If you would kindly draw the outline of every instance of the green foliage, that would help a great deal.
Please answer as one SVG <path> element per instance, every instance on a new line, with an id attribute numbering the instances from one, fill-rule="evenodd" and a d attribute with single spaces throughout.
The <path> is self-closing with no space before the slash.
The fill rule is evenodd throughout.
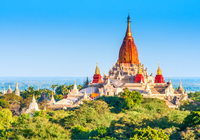
<path id="1" fill-rule="evenodd" d="M 0 106 L 1 108 L 0 109 L 5 108 L 11 109 L 11 106 L 8 101 L 5 100 L 7 99 L 0 99 Z"/>
<path id="2" fill-rule="evenodd" d="M 2 99 L 6 99 L 5 100 L 10 102 L 12 104 L 18 102 L 20 102 L 22 99 L 22 97 L 17 95 L 13 93 L 8 93 L 10 94 L 4 94 L 6 95 L 2 96 Z"/>
<path id="3" fill-rule="evenodd" d="M 193 100 L 196 101 L 200 101 L 200 91 L 196 91 L 195 93 L 191 92 L 188 94 L 188 97 Z"/>
<path id="4" fill-rule="evenodd" d="M 125 111 L 132 108 L 136 106 L 139 106 L 143 100 L 143 99 L 142 95 L 138 92 L 136 91 L 132 91 L 132 92 L 127 89 L 129 88 L 125 88 L 123 93 L 121 93 L 120 97 L 115 96 L 113 97 L 107 96 L 109 97 L 105 96 L 104 96 L 98 99 L 99 100 L 105 101 L 105 102 L 109 104 L 110 107 L 112 107 L 114 108 L 111 108 L 111 112 L 119 113 L 120 112 Z"/>
<path id="5" fill-rule="evenodd" d="M 49 98 L 51 98 L 52 94 L 53 91 L 52 91 L 48 89 L 41 89 L 38 91 L 42 93 L 41 94 L 44 92 L 47 96 Z"/>
<path id="6" fill-rule="evenodd" d="M 23 123 L 16 123 L 13 129 L 13 139 L 69 139 L 69 135 L 68 131 L 65 130 L 60 126 L 56 124 L 53 124 L 46 119 L 41 117 L 31 117 L 31 118 L 26 120 L 25 118 L 23 121 Z"/>
<path id="7" fill-rule="evenodd" d="M 70 128 L 74 126 L 79 125 L 86 127 L 90 129 L 94 129 L 98 127 L 104 126 L 108 126 L 112 118 L 110 115 L 109 110 L 108 104 L 103 101 L 85 101 L 85 103 L 77 109 L 72 114 L 68 116 L 63 119 L 64 123 L 64 127 L 66 128 Z"/>
<path id="8" fill-rule="evenodd" d="M 141 103 L 143 99 L 142 95 L 137 91 L 136 90 L 131 92 L 128 88 L 125 88 L 123 94 L 122 92 L 120 96 L 122 96 L 120 97 L 124 99 L 123 106 L 124 109 L 129 109 L 134 107 L 135 106 L 141 105 Z"/>
<path id="9" fill-rule="evenodd" d="M 25 99 L 29 97 L 33 97 L 34 94 L 36 96 L 36 98 L 41 96 L 42 92 L 42 90 L 38 91 L 39 90 L 34 91 L 34 87 L 28 87 L 28 90 L 22 91 L 21 93 L 21 97 L 22 95 L 23 99 Z"/>
<path id="10" fill-rule="evenodd" d="M 157 131 L 159 130 L 152 129 L 152 128 L 148 126 L 147 128 L 139 129 L 136 128 L 132 133 L 131 136 L 132 134 L 132 138 L 130 139 L 153 139 L 151 140 L 155 139 L 157 140 L 161 139 L 159 140 L 163 139 L 167 139 L 165 140 L 169 139 L 169 136 L 162 131 L 164 130 Z"/>
<path id="11" fill-rule="evenodd" d="M 90 133 L 90 138 L 94 139 L 98 139 L 105 138 L 108 134 L 108 128 L 106 127 L 101 127 L 95 130 L 92 130 Z"/>
<path id="12" fill-rule="evenodd" d="M 71 129 L 71 139 L 89 139 L 89 135 L 90 133 L 87 128 L 85 128 L 82 126 L 79 125 L 74 127 Z"/>
<path id="13" fill-rule="evenodd" d="M 29 106 L 32 100 L 32 97 L 27 97 L 27 98 L 22 100 L 20 104 L 20 111 L 22 111 L 24 109 L 28 109 Z"/>
<path id="14" fill-rule="evenodd" d="M 180 138 L 183 139 L 192 139 L 190 140 L 199 139 L 200 137 L 200 125 L 195 126 L 197 127 L 188 127 L 183 131 L 180 132 Z"/>
<path id="15" fill-rule="evenodd" d="M 182 101 L 180 106 L 180 110 L 187 110 L 192 111 L 196 110 L 199 106 L 200 105 L 196 102 L 189 102 L 187 99 L 186 101 Z"/>
<path id="16" fill-rule="evenodd" d="M 51 87 L 54 92 L 54 89 L 58 87 L 58 84 L 54 84 L 56 85 L 52 85 Z"/>
<path id="17" fill-rule="evenodd" d="M 145 98 L 142 104 L 142 108 L 143 107 L 149 110 L 150 111 L 154 111 L 154 112 L 162 114 L 167 112 L 169 110 L 167 104 L 166 106 L 166 102 L 162 100 L 155 98 Z"/>
<path id="18" fill-rule="evenodd" d="M 64 98 L 65 97 L 61 94 L 57 94 L 53 97 L 57 100 L 60 100 Z"/>
<path id="19" fill-rule="evenodd" d="M 200 125 L 200 111 L 193 111 L 184 119 L 183 124 L 183 128 L 190 127 L 194 127 L 198 125 Z"/>
<path id="20" fill-rule="evenodd" d="M 12 121 L 13 121 L 12 116 L 12 112 L 8 109 L 2 109 L 0 112 L 0 130 L 5 130 L 6 128 L 10 128 Z"/>
<path id="21" fill-rule="evenodd" d="M 85 128 L 82 126 L 78 125 L 71 129 L 71 139 L 93 139 L 91 140 L 96 139 L 106 139 L 104 140 L 111 139 L 116 139 L 116 138 L 108 136 L 109 132 L 108 134 L 108 128 L 106 127 L 101 127 L 91 131 L 86 128 Z"/>
<path id="22" fill-rule="evenodd" d="M 43 110 L 39 111 L 34 112 L 34 117 L 42 117 L 48 119 L 50 118 L 49 114 L 47 114 L 47 112 Z"/>
<path id="23" fill-rule="evenodd" d="M 73 85 L 65 86 L 67 85 L 62 85 L 56 88 L 56 94 L 58 94 L 59 96 L 59 94 L 63 95 L 67 95 L 70 89 L 71 90 L 73 87 Z"/>

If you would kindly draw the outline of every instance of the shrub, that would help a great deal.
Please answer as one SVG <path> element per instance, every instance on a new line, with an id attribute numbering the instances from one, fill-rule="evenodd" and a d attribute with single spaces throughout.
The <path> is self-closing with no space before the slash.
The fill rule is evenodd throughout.
<path id="1" fill-rule="evenodd" d="M 11 109 L 11 106 L 8 101 L 5 100 L 7 99 L 0 99 L 0 107 L 2 108 L 6 108 Z"/>
<path id="2" fill-rule="evenodd" d="M 159 130 L 152 129 L 152 128 L 148 126 L 147 128 L 139 129 L 136 128 L 132 133 L 132 138 L 130 139 L 157 139 L 155 140 L 164 139 L 169 139 L 169 136 L 166 134 L 165 134 L 163 130 L 157 131 Z"/>
<path id="3" fill-rule="evenodd" d="M 83 127 L 84 126 L 77 125 L 79 126 L 75 126 L 75 127 L 71 129 L 71 139 L 89 139 L 89 135 L 90 133 L 88 129 Z"/>
<path id="4" fill-rule="evenodd" d="M 37 117 L 32 117 L 29 119 L 24 119 L 24 121 L 22 122 L 16 123 L 13 127 L 13 139 L 69 139 L 69 136 L 68 131 L 65 130 L 60 126 L 56 124 L 53 124 L 46 119 L 45 118 Z"/>
<path id="5" fill-rule="evenodd" d="M 190 127 L 194 127 L 198 125 L 200 125 L 200 111 L 193 111 L 184 119 L 183 124 L 183 128 Z"/>

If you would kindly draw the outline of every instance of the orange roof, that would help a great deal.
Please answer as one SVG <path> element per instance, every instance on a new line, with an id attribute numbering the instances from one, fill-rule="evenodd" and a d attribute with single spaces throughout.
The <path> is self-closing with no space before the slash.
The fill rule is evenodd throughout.
<path id="1" fill-rule="evenodd" d="M 99 93 L 92 93 L 91 98 L 95 98 L 95 97 L 99 96 Z"/>

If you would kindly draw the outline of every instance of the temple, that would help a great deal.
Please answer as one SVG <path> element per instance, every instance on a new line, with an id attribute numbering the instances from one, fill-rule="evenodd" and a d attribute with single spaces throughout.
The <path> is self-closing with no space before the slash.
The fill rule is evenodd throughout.
<path id="1" fill-rule="evenodd" d="M 10 87 L 10 83 L 6 93 L 5 89 L 4 87 L 3 94 L 3 95 L 11 93 L 13 93 L 12 89 Z M 20 96 L 20 92 L 18 88 L 18 82 L 16 82 L 16 86 L 14 92 L 15 95 Z"/>
<path id="2" fill-rule="evenodd" d="M 102 78 L 101 80 L 102 77 L 100 73 L 99 67 L 98 66 L 98 62 L 95 70 L 95 74 L 94 74 L 92 83 L 102 83 Z"/>
<path id="3" fill-rule="evenodd" d="M 162 73 L 160 66 L 160 62 L 159 64 L 159 68 L 158 66 L 157 74 L 155 78 L 155 83 L 164 83 L 164 79 Z"/>
<path id="4" fill-rule="evenodd" d="M 32 111 L 40 111 L 40 110 L 34 96 L 33 94 L 33 98 L 32 101 L 29 106 L 29 109 L 25 112 L 28 113 L 32 113 Z"/>
<path id="5" fill-rule="evenodd" d="M 155 78 L 153 76 L 153 72 L 149 75 L 147 70 L 144 66 L 144 64 L 141 64 L 139 60 L 137 48 L 134 42 L 131 31 L 130 24 L 130 17 L 128 14 L 127 23 L 127 28 L 124 39 L 120 48 L 117 62 L 109 69 L 108 76 L 104 72 L 103 81 L 101 81 L 101 77 L 99 69 L 97 65 L 93 79 L 88 85 L 89 87 L 82 90 L 86 90 L 90 88 L 94 88 L 96 89 L 95 93 L 100 93 L 95 95 L 101 96 L 105 95 L 110 96 L 118 95 L 124 88 L 128 88 L 131 91 L 136 90 L 142 94 L 144 98 L 158 98 L 166 101 L 166 104 L 171 108 L 177 108 L 181 101 L 187 99 L 187 92 L 182 88 L 181 83 L 177 91 L 174 89 L 170 79 L 167 83 L 164 80 L 161 69 L 159 64 Z"/>

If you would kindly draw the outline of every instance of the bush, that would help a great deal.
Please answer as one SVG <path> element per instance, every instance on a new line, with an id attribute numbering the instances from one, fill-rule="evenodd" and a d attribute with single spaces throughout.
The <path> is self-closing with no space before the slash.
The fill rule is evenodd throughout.
<path id="1" fill-rule="evenodd" d="M 169 109 L 168 110 L 168 106 L 167 106 L 165 101 L 155 98 L 145 98 L 143 102 L 142 103 L 142 107 L 143 107 L 149 110 L 149 111 L 153 111 L 153 112 L 161 114 L 166 113 L 167 113 Z"/>
<path id="2" fill-rule="evenodd" d="M 13 127 L 13 139 L 69 139 L 69 136 L 68 131 L 65 130 L 60 126 L 59 125 L 50 123 L 47 119 L 39 117 L 32 117 L 29 119 L 24 119 L 23 121 L 15 123 L 15 124 Z"/>
<path id="3" fill-rule="evenodd" d="M 155 140 L 162 139 L 169 139 L 169 136 L 166 134 L 165 134 L 163 130 L 157 131 L 159 130 L 152 129 L 152 128 L 148 126 L 147 128 L 139 129 L 136 128 L 132 133 L 131 136 L 132 134 L 132 138 L 130 139 L 157 139 Z"/>
<path id="4" fill-rule="evenodd" d="M 89 135 L 90 133 L 87 128 L 82 127 L 84 126 L 77 125 L 79 126 L 75 126 L 75 127 L 71 129 L 71 139 L 89 139 Z"/>
<path id="5" fill-rule="evenodd" d="M 194 127 L 198 125 L 200 125 L 200 111 L 193 111 L 184 119 L 183 124 L 183 129 L 187 127 Z"/>
<path id="6" fill-rule="evenodd" d="M 180 132 L 180 135 L 181 139 L 199 139 L 200 137 L 200 125 L 195 126 L 197 127 L 187 127 L 186 130 Z"/>
<path id="7" fill-rule="evenodd" d="M 127 89 L 129 88 L 125 88 L 123 93 L 120 94 L 120 97 L 114 96 L 115 97 L 110 97 L 104 96 L 98 99 L 99 100 L 106 101 L 104 102 L 108 103 L 111 108 L 111 112 L 113 112 L 118 113 L 123 112 L 136 106 L 140 105 L 143 99 L 142 95 L 138 92 L 136 91 L 132 91 L 132 92 Z"/>
<path id="8" fill-rule="evenodd" d="M 5 100 L 7 99 L 0 99 L 0 105 L 1 109 L 4 108 L 11 109 L 11 106 L 8 101 Z"/>
<path id="9" fill-rule="evenodd" d="M 13 122 L 12 116 L 12 112 L 8 109 L 2 109 L 0 112 L 0 130 L 3 130 L 7 128 L 10 128 L 11 126 L 12 120 Z"/>
<path id="10" fill-rule="evenodd" d="M 85 101 L 85 103 L 77 109 L 72 114 L 68 116 L 63 119 L 63 125 L 64 127 L 69 129 L 74 126 L 79 125 L 83 126 L 89 129 L 95 129 L 98 127 L 104 126 L 108 126 L 110 121 L 111 121 L 112 117 L 111 118 L 110 113 L 108 105 L 103 101 Z"/>

